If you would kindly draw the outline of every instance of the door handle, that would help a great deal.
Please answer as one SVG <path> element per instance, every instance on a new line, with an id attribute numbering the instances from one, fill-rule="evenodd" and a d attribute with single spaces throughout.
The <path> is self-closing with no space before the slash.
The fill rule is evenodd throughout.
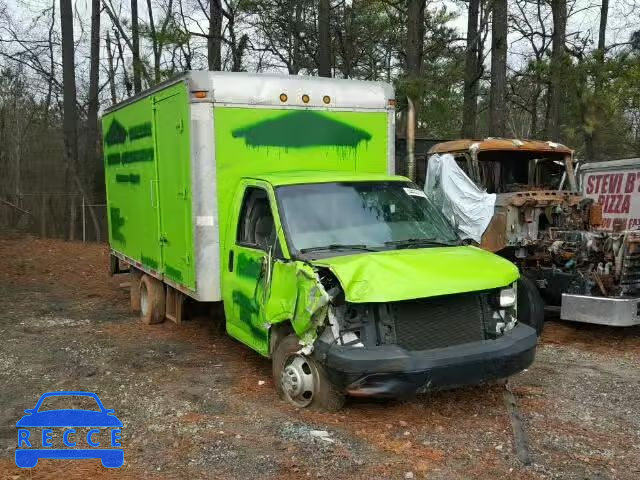
<path id="1" fill-rule="evenodd" d="M 228 262 L 228 268 L 229 272 L 233 272 L 234 266 L 234 251 L 232 250 L 229 251 Z"/>

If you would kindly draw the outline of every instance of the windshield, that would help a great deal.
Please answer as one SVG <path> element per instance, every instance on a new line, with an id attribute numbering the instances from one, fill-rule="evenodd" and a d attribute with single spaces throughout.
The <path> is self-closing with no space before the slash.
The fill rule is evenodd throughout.
<path id="1" fill-rule="evenodd" d="M 455 231 L 444 217 L 415 185 L 407 182 L 389 181 L 385 182 L 347 182 L 295 185 L 278 187 L 276 191 L 282 222 L 286 231 L 290 249 L 293 254 L 325 249 L 338 250 L 370 250 L 401 248 L 419 248 L 441 244 L 452 245 L 458 241 Z"/>
<path id="2" fill-rule="evenodd" d="M 479 167 L 482 185 L 489 193 L 499 193 L 545 189 L 558 189 L 565 171 L 564 160 L 561 155 L 549 155 L 542 157 L 536 152 L 485 152 L 479 159 Z"/>

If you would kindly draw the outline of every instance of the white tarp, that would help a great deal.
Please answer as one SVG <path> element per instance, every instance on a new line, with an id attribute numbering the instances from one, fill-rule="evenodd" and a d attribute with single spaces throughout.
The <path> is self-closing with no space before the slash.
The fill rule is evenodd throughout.
<path id="1" fill-rule="evenodd" d="M 424 191 L 433 203 L 443 212 L 448 219 L 456 223 L 460 234 L 462 238 L 470 238 L 479 243 L 494 213 L 494 207 L 496 198 L 496 194 L 489 194 L 477 186 L 456 163 L 454 157 L 450 154 L 439 155 L 435 154 L 429 158 Z"/>

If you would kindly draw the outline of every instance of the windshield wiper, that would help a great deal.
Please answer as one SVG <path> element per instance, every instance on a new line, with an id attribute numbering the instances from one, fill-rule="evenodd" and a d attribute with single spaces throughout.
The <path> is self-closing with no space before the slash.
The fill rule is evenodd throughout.
<path id="1" fill-rule="evenodd" d="M 396 246 L 399 248 L 403 248 L 411 246 L 453 246 L 458 244 L 456 242 L 448 243 L 428 238 L 408 238 L 410 239 L 396 240 L 383 242 L 388 246 Z"/>
<path id="2" fill-rule="evenodd" d="M 331 244 L 329 245 L 304 248 L 300 249 L 300 253 L 307 253 L 316 251 L 331 250 L 352 250 L 375 251 L 379 251 L 372 247 L 362 244 Z"/>

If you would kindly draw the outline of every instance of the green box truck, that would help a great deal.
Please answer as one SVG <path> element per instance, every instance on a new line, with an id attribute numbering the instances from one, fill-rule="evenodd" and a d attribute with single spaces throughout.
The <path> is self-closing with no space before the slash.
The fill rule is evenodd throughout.
<path id="1" fill-rule="evenodd" d="M 111 257 L 131 271 L 131 303 L 146 324 L 169 319 L 180 322 L 185 297 L 201 302 L 223 302 L 227 333 L 272 360 L 275 384 L 280 396 L 298 407 L 340 408 L 345 395 L 395 397 L 507 377 L 531 365 L 536 348 L 536 331 L 517 320 L 516 267 L 496 255 L 461 243 L 449 222 L 408 179 L 394 175 L 394 91 L 385 83 L 290 76 L 215 72 L 190 72 L 108 109 L 102 119 Z"/>

